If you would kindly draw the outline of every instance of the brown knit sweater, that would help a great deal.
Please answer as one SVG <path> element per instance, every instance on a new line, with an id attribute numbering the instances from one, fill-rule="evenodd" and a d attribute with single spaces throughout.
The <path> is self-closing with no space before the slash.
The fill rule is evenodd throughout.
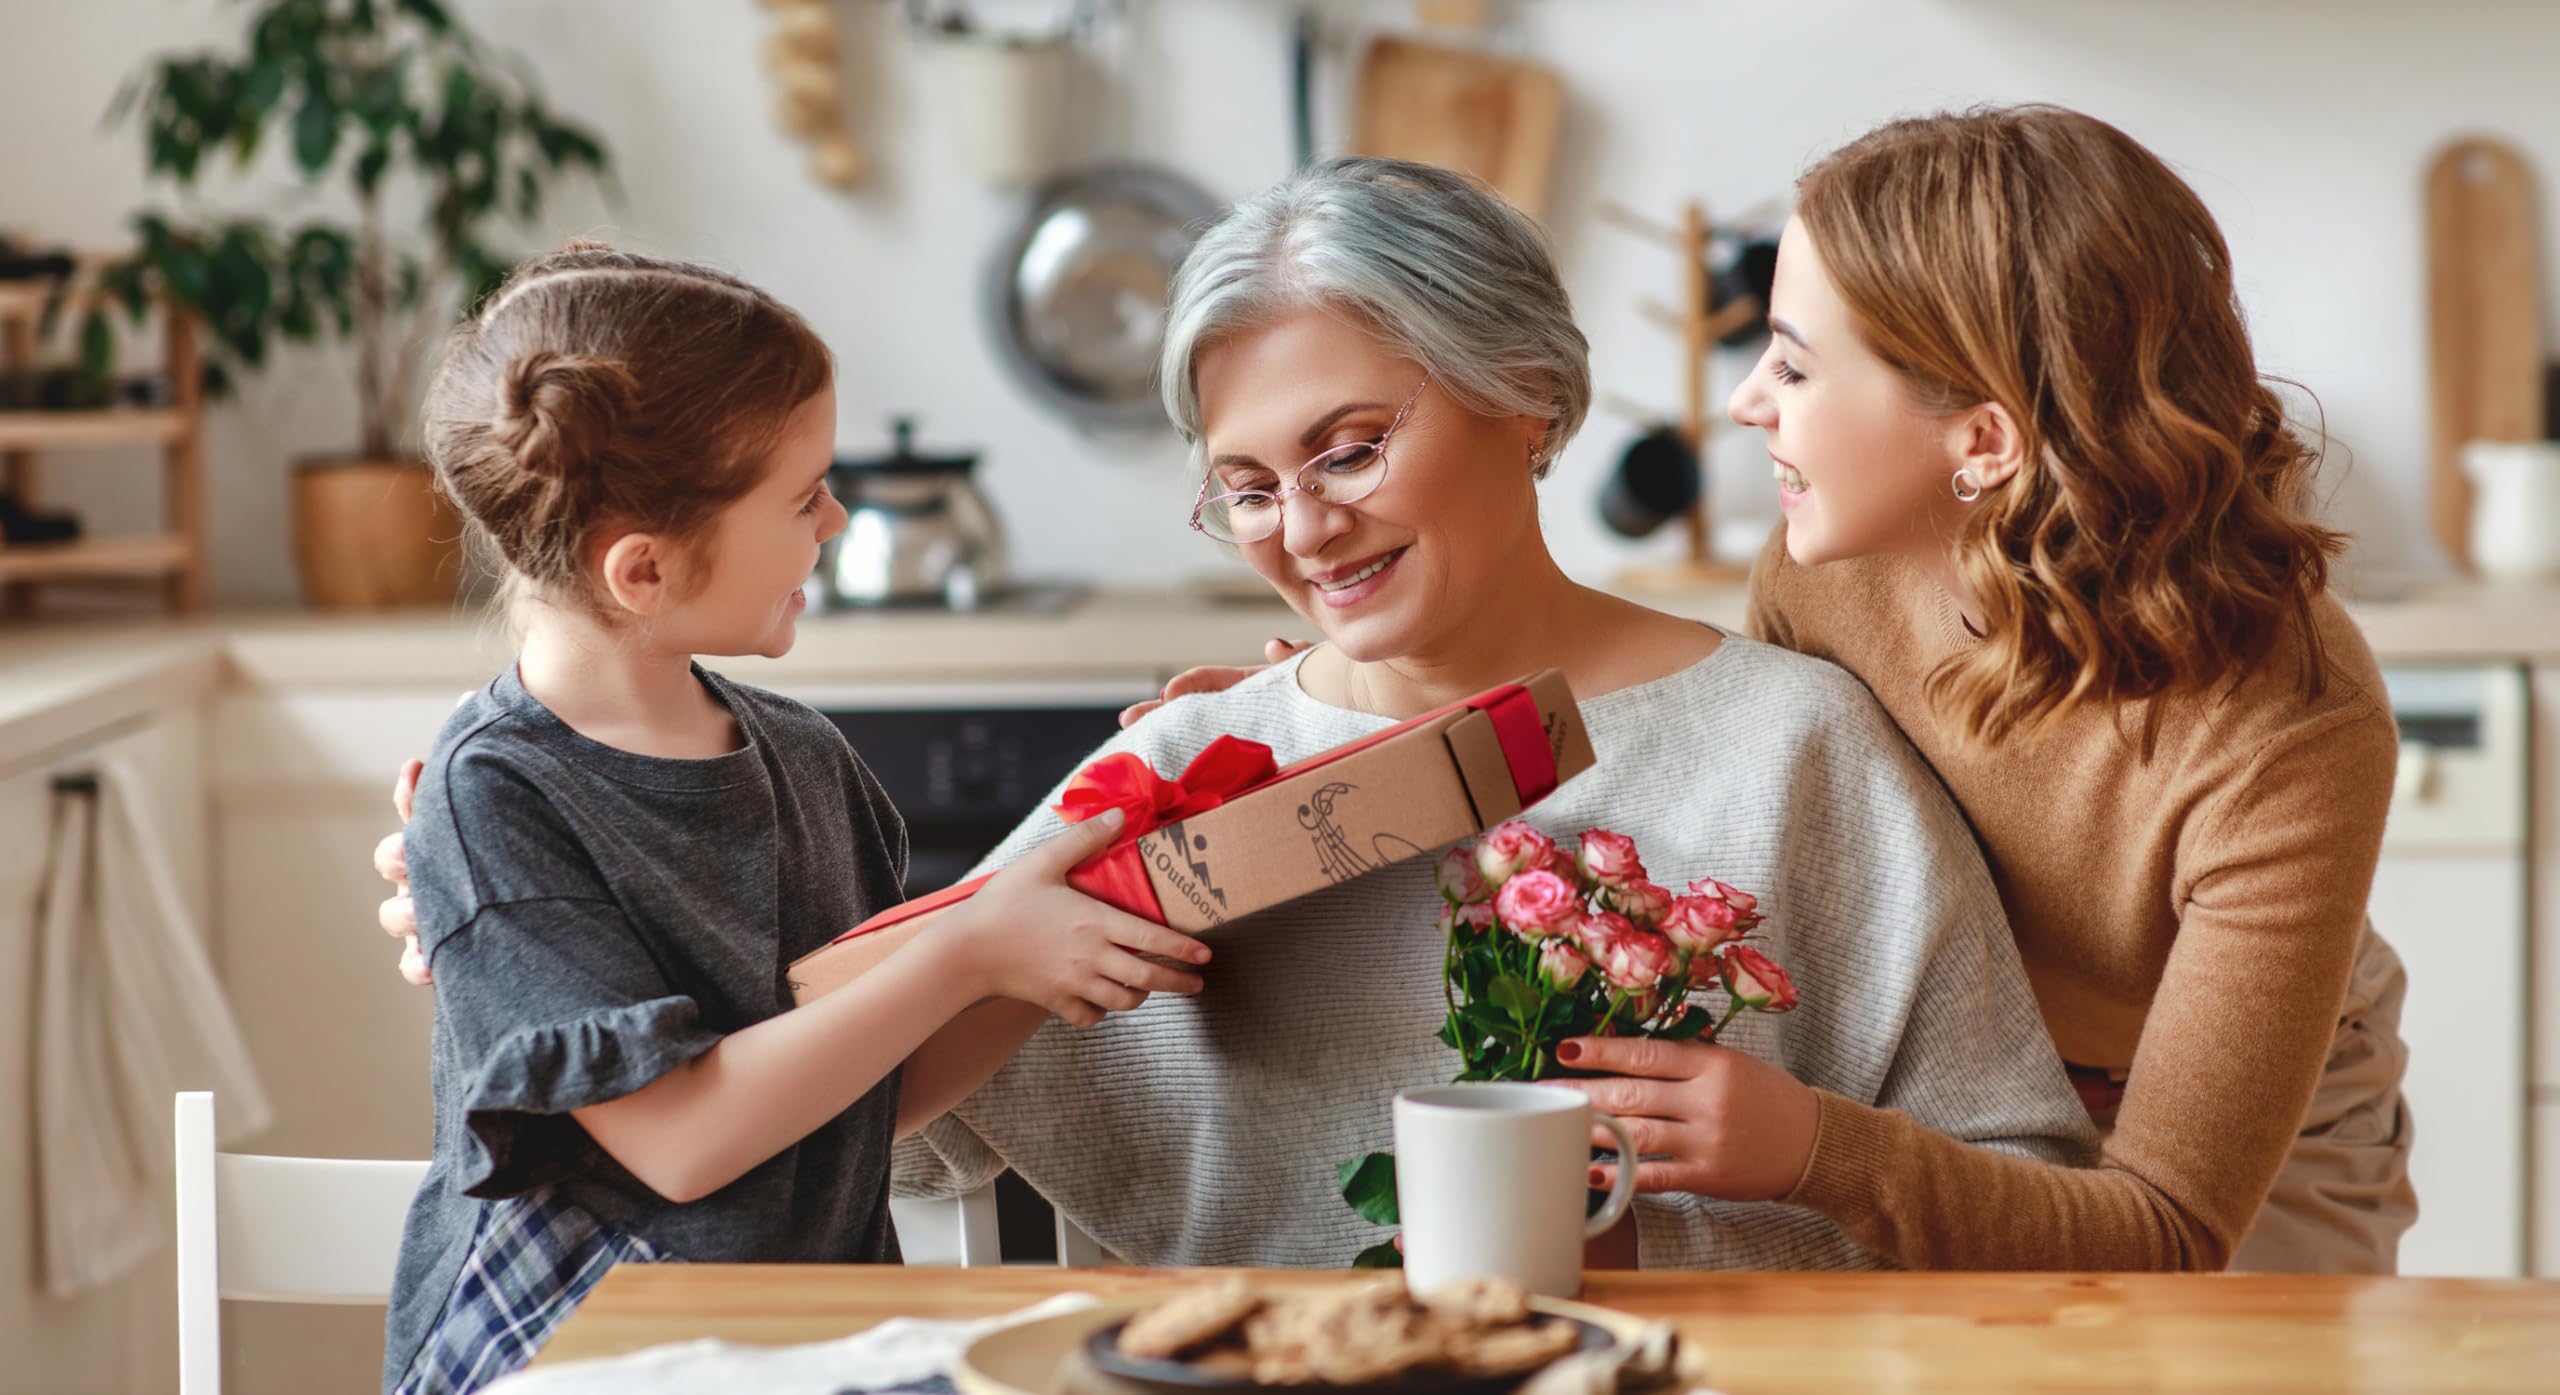
<path id="1" fill-rule="evenodd" d="M 2067 1062 L 2131 1071 L 2113 1135 L 2098 1168 L 2072 1170 L 1958 1144 L 1891 1113 L 1824 1093 L 1815 1153 L 1789 1200 L 1824 1213 L 1881 1255 L 1913 1267 L 2212 1270 L 2225 1266 L 2284 1162 L 2329 1051 L 2362 926 L 2396 763 L 2396 730 L 2371 651 L 2339 603 L 2324 595 L 2315 610 L 2328 661 L 2325 691 L 2303 697 L 2293 640 L 2228 692 L 2167 699 L 2154 753 L 2140 757 L 2141 707 L 2080 711 L 2046 734 L 1979 748 L 1935 718 L 1922 686 L 1934 665 L 1974 641 L 1951 597 L 1909 562 L 1872 558 L 1807 569 L 1786 557 L 1782 525 L 1751 576 L 1751 625 L 1760 638 L 1838 663 L 1864 681 L 1943 778 L 1983 845 L 2046 1023 Z"/>

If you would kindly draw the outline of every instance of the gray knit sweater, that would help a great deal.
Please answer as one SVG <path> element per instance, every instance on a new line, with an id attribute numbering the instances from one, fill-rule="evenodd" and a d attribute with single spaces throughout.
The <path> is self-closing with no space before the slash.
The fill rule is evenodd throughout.
<path id="1" fill-rule="evenodd" d="M 1988 871 L 1956 807 L 1868 692 L 1839 668 L 1736 636 L 1704 660 L 1659 680 L 1581 700 L 1599 761 L 1530 812 L 1530 821 L 1559 839 L 1599 825 L 1634 837 L 1653 880 L 1671 887 L 1708 875 L 1761 895 L 1769 950 L 1797 981 L 1802 1004 L 1787 1016 L 1742 1015 L 1723 1038 L 1828 1091 L 1894 1109 L 1957 1139 L 2055 1162 L 2088 1162 L 2095 1136 L 2037 1013 Z M 1215 931 L 1203 994 L 1159 997 L 1082 1032 L 1054 1019 L 987 1085 L 898 1151 L 893 1185 L 900 1196 L 954 1196 L 982 1185 L 1008 1164 L 1104 1246 L 1137 1264 L 1335 1267 L 1383 1236 L 1337 1197 L 1335 1163 L 1392 1144 L 1389 1101 L 1399 1089 L 1448 1081 L 1460 1063 L 1435 1037 L 1444 1013 L 1432 858 L 1401 862 Z M 1639 1199 L 1640 1262 L 1647 1267 L 1836 1268 L 1879 1265 L 1824 1217 L 1797 1207 L 1675 1195 Z M 1222 732 L 1266 742 L 1284 764 L 1387 727 L 1388 720 L 1323 704 L 1299 689 L 1294 660 L 1226 691 L 1171 702 L 1096 754 L 1128 749 L 1173 772 Z M 1055 835 L 1063 825 L 1044 805 L 987 859 L 998 866 Z"/>

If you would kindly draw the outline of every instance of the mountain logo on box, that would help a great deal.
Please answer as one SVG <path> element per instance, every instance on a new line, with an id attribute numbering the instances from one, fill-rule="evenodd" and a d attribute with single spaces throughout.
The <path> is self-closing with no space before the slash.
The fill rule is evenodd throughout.
<path id="1" fill-rule="evenodd" d="M 1211 923 L 1222 924 L 1229 918 L 1227 893 L 1217 885 L 1206 857 L 1209 848 L 1206 837 L 1189 832 L 1184 822 L 1178 821 L 1168 824 L 1143 841 L 1152 845 L 1146 853 L 1167 882 Z"/>

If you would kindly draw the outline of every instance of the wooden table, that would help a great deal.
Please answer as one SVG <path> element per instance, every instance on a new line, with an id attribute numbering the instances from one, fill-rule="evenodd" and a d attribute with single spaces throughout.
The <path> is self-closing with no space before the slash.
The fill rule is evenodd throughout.
<path id="1" fill-rule="evenodd" d="M 1591 1271 L 1584 1300 L 1639 1315 L 1673 1319 L 1709 1352 L 1712 1382 L 1728 1394 L 1960 1390 L 1970 1395 L 2070 1391 L 2560 1391 L 2560 1281 L 2370 1280 L 2285 1276 L 1784 1274 Z M 981 1316 L 1011 1311 L 1067 1290 L 1138 1299 L 1197 1281 L 1205 1271 L 1043 1268 L 961 1269 L 840 1266 L 626 1265 L 614 1269 L 545 1347 L 537 1365 L 704 1337 L 774 1345 L 840 1337 L 894 1316 Z M 1328 1284 L 1353 1277 L 1337 1272 L 1251 1271 L 1265 1283 Z"/>

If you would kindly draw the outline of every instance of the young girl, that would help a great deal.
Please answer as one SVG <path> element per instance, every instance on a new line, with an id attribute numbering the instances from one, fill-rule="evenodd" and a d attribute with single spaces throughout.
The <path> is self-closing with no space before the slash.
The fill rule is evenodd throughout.
<path id="1" fill-rule="evenodd" d="M 613 1262 L 631 1260 L 898 1261 L 887 1205 L 891 1140 L 946 1109 L 993 1069 L 958 1016 L 984 998 L 1016 998 L 1085 1026 L 1158 990 L 1196 992 L 1199 979 L 1136 955 L 1206 962 L 1206 947 L 1070 891 L 1063 874 L 1111 838 L 1104 820 L 1017 864 L 857 983 L 795 1012 L 784 977 L 788 963 L 900 897 L 906 847 L 899 817 L 833 725 L 809 709 L 699 668 L 692 656 L 786 653 L 819 545 L 846 524 L 825 486 L 836 414 L 828 353 L 800 318 L 748 285 L 705 269 L 579 244 L 525 267 L 454 339 L 426 403 L 426 445 L 441 482 L 509 566 L 521 655 L 449 719 L 425 767 L 406 853 L 421 948 L 437 985 L 434 1159 L 409 1217 L 389 1312 L 384 1386 L 404 1392 L 469 1391 L 520 1365 Z"/>

